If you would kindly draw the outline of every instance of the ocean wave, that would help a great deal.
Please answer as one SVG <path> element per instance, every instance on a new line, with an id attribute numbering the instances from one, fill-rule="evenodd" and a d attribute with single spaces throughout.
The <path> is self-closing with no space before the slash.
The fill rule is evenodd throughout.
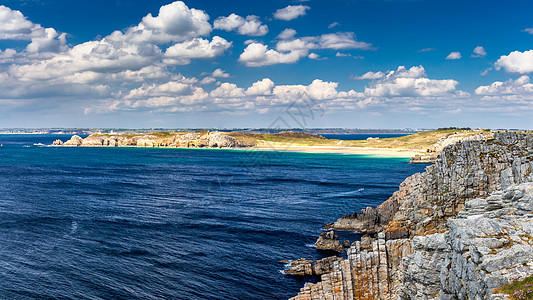
<path id="1" fill-rule="evenodd" d="M 360 193 L 366 189 L 363 188 L 359 188 L 359 189 L 351 191 L 346 192 L 334 193 L 330 193 L 323 196 L 323 198 L 336 198 L 351 197 L 356 196 L 362 194 Z"/>

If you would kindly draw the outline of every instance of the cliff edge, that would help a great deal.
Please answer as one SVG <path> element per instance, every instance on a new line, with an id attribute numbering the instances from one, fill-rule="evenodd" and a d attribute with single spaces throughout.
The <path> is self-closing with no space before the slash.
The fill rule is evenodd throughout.
<path id="1" fill-rule="evenodd" d="M 502 295 L 492 295 L 493 288 L 533 274 L 533 136 L 527 134 L 507 133 L 495 133 L 493 138 L 475 138 L 450 145 L 444 148 L 434 164 L 427 167 L 425 172 L 416 174 L 406 179 L 388 200 L 376 208 L 368 208 L 357 214 L 345 215 L 327 228 L 356 230 L 376 236 L 370 250 L 357 242 L 347 251 L 348 258 L 334 263 L 332 272 L 322 275 L 321 281 L 315 284 L 307 283 L 295 299 L 504 299 Z"/>

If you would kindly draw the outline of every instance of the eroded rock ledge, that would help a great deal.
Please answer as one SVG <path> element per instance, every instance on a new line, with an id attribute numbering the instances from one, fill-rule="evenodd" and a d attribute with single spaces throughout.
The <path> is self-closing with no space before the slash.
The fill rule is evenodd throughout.
<path id="1" fill-rule="evenodd" d="M 353 229 L 369 233 L 379 233 L 370 250 L 362 250 L 358 243 L 348 250 L 348 258 L 334 263 L 333 272 L 322 275 L 322 281 L 316 284 L 307 283 L 295 299 L 504 299 L 499 295 L 492 295 L 493 288 L 533 274 L 533 137 L 527 134 L 505 133 L 496 133 L 494 139 L 465 141 L 446 147 L 434 165 L 427 167 L 425 172 L 407 178 L 389 200 L 376 208 L 367 208 L 362 213 L 345 216 L 328 227 L 339 229 Z"/>

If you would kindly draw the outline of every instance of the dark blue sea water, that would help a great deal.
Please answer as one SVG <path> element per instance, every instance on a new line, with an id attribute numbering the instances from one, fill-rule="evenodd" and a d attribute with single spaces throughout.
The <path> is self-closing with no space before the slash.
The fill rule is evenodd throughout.
<path id="1" fill-rule="evenodd" d="M 280 260 L 301 258 L 317 259 L 327 255 L 309 246 L 314 243 L 323 225 L 348 212 L 358 211 L 364 207 L 379 204 L 390 196 L 405 177 L 422 170 L 424 166 L 408 164 L 406 159 L 347 155 L 206 150 L 123 148 L 61 148 L 33 146 L 33 143 L 49 144 L 59 136 L 0 135 L 0 213 L 0 299 L 285 299 L 297 293 L 306 280 L 279 273 L 284 267 Z M 347 238 L 356 239 L 356 234 L 344 234 Z"/>

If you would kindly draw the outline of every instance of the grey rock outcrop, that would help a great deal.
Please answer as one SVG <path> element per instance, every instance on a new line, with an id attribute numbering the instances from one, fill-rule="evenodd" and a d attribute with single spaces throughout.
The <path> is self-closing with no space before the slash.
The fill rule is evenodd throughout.
<path id="1" fill-rule="evenodd" d="M 339 241 L 339 237 L 337 236 L 333 230 L 321 233 L 315 244 L 316 249 L 327 250 L 331 250 L 338 251 L 340 252 L 344 250 L 343 246 L 341 245 Z"/>
<path id="2" fill-rule="evenodd" d="M 440 299 L 489 299 L 492 295 L 492 289 L 516 280 L 520 280 L 533 274 L 533 182 L 510 186 L 504 190 L 495 192 L 486 199 L 477 198 L 467 202 L 464 209 L 459 213 L 458 218 L 448 220 L 449 231 L 446 239 L 448 248 L 440 275 L 441 284 Z"/>
<path id="3" fill-rule="evenodd" d="M 533 136 L 527 134 L 507 133 L 496 133 L 493 139 L 484 139 L 465 141 L 447 146 L 433 165 L 427 167 L 424 173 L 416 174 L 406 179 L 397 191 L 386 202 L 374 209 L 365 209 L 363 213 L 346 216 L 329 226 L 338 229 L 347 229 L 370 233 L 380 233 L 376 249 L 361 251 L 360 244 L 350 247 L 348 260 L 339 262 L 332 273 L 323 275 L 320 283 L 306 285 L 295 299 L 320 299 L 334 296 L 338 299 L 439 299 L 495 299 L 502 296 L 492 295 L 492 288 L 533 273 L 532 229 L 533 225 L 533 191 L 531 187 L 533 179 Z M 359 266 L 358 261 L 367 261 L 365 255 L 373 257 L 386 257 L 387 272 L 379 272 L 376 258 L 371 265 L 375 268 L 370 278 L 364 279 L 356 274 L 367 274 L 367 263 Z M 387 282 L 381 285 L 369 287 L 365 280 Z M 363 255 L 350 256 L 354 253 L 367 253 Z"/>

